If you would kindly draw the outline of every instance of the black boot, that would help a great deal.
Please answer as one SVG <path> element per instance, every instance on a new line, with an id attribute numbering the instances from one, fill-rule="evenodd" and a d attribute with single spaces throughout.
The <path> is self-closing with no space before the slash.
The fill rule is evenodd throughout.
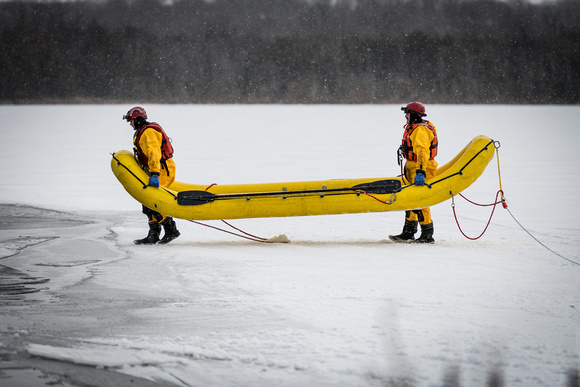
<path id="1" fill-rule="evenodd" d="M 161 226 L 159 223 L 155 222 L 150 222 L 149 225 L 149 231 L 148 236 L 142 239 L 134 240 L 134 243 L 138 245 L 145 244 L 154 244 L 158 242 L 159 240 L 159 236 L 161 232 Z"/>
<path id="2" fill-rule="evenodd" d="M 163 238 L 158 242 L 161 244 L 166 244 L 170 242 L 180 236 L 180 232 L 177 230 L 175 222 L 171 217 L 167 217 L 161 224 L 163 225 L 164 229 L 165 232 Z"/>
<path id="3" fill-rule="evenodd" d="M 420 237 L 416 240 L 411 242 L 414 243 L 419 243 L 432 244 L 435 242 L 433 236 L 434 231 L 433 224 L 434 223 L 430 223 L 428 224 L 422 224 L 421 227 L 421 233 Z"/>
<path id="4" fill-rule="evenodd" d="M 398 235 L 389 235 L 390 239 L 395 242 L 408 242 L 414 240 L 414 236 L 417 230 L 418 221 L 413 221 L 405 220 L 405 222 L 402 233 Z"/>

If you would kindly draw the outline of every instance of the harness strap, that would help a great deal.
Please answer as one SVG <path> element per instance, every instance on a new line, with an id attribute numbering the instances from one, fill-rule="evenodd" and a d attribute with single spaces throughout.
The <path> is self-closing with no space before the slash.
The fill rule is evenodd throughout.
<path id="1" fill-rule="evenodd" d="M 162 164 L 162 169 L 166 169 L 165 170 L 167 174 L 167 176 L 170 176 L 170 174 L 169 170 L 167 166 L 167 160 L 168 159 L 162 158 L 160 162 L 161 166 Z"/>

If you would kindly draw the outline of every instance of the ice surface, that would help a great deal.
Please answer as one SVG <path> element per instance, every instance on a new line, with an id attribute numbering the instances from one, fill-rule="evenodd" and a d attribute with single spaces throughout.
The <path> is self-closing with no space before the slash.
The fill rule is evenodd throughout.
<path id="1" fill-rule="evenodd" d="M 131 148 L 132 130 L 121 118 L 131 105 L 74 105 L 70 106 L 1 106 L 3 144 L 8 144 L 0 155 L 4 167 L 0 189 L 0 264 L 33 277 L 50 279 L 25 298 L 36 303 L 6 302 L 0 321 L 0 346 L 3 356 L 59 375 L 52 361 L 135 377 L 136 382 L 155 381 L 163 385 L 250 386 L 375 386 L 396 385 L 436 386 L 445 384 L 482 385 L 499 379 L 509 386 L 563 386 L 579 368 L 580 266 L 556 256 L 528 236 L 504 209 L 498 208 L 487 233 L 478 241 L 468 241 L 457 229 L 449 201 L 433 207 L 436 245 L 413 246 L 390 243 L 386 235 L 401 231 L 403 213 L 366 214 L 231 221 L 239 228 L 265 238 L 287 235 L 290 244 L 260 244 L 178 220 L 181 237 L 166 246 L 135 246 L 131 241 L 146 234 L 146 217 L 110 172 L 110 152 Z M 151 120 L 160 122 L 173 139 L 178 180 L 205 185 L 394 176 L 399 173 L 396 156 L 404 122 L 399 106 L 175 105 L 146 105 Z M 572 120 L 580 111 L 579 106 L 528 106 L 428 105 L 428 116 L 440 131 L 439 164 L 447 162 L 476 135 L 485 134 L 500 142 L 501 181 L 511 212 L 531 233 L 557 253 L 580 263 L 580 172 L 576 166 L 579 132 Z M 456 197 L 456 210 L 464 232 L 477 236 L 486 225 L 491 208 L 474 206 Z M 495 158 L 482 176 L 464 195 L 477 202 L 492 203 L 500 184 Z"/>

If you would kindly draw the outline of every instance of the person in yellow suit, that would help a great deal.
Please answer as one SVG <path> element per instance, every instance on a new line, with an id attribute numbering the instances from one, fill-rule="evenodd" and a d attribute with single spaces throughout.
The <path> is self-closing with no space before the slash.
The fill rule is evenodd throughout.
<path id="1" fill-rule="evenodd" d="M 129 110 L 122 118 L 130 123 L 134 131 L 134 150 L 135 156 L 141 167 L 149 176 L 148 185 L 155 188 L 168 187 L 175 181 L 175 164 L 173 160 L 173 149 L 170 139 L 159 124 L 147 121 L 147 114 L 144 108 L 137 106 Z M 161 214 L 153 210 L 143 206 L 143 213 L 148 216 L 149 226 L 148 235 L 142 239 L 135 240 L 134 244 L 166 244 L 180 236 L 180 232 L 177 230 L 175 222 L 172 218 Z M 162 226 L 165 232 L 163 238 L 159 239 Z"/>
<path id="2" fill-rule="evenodd" d="M 437 153 L 438 141 L 436 128 L 431 122 L 423 119 L 426 115 L 425 106 L 419 102 L 412 102 L 401 108 L 406 116 L 402 144 L 399 150 L 399 157 L 405 159 L 403 183 L 423 186 L 425 182 L 435 176 L 438 163 L 434 160 Z M 402 233 L 398 235 L 389 235 L 390 239 L 396 242 L 417 243 L 434 243 L 433 235 L 434 231 L 430 207 L 411 211 L 406 211 L 404 227 Z M 421 234 L 418 240 L 414 238 L 419 223 L 421 227 Z"/>

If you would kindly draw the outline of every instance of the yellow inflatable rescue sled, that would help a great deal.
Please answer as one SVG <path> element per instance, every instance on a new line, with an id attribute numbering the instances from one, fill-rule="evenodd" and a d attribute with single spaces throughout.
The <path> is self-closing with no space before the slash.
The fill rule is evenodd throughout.
<path id="1" fill-rule="evenodd" d="M 176 181 L 168 188 L 156 188 L 148 186 L 148 176 L 139 166 L 131 151 L 122 150 L 112 154 L 111 167 L 114 174 L 129 194 L 145 206 L 166 215 L 177 218 L 193 220 L 208 220 L 319 215 L 410 210 L 429 207 L 449 199 L 469 187 L 483 172 L 493 157 L 495 148 L 494 141 L 485 136 L 478 136 L 471 141 L 456 157 L 438 169 L 435 178 L 426 181 L 426 186 L 405 185 L 401 177 L 342 179 L 319 181 L 230 185 L 206 185 L 188 184 Z"/>

